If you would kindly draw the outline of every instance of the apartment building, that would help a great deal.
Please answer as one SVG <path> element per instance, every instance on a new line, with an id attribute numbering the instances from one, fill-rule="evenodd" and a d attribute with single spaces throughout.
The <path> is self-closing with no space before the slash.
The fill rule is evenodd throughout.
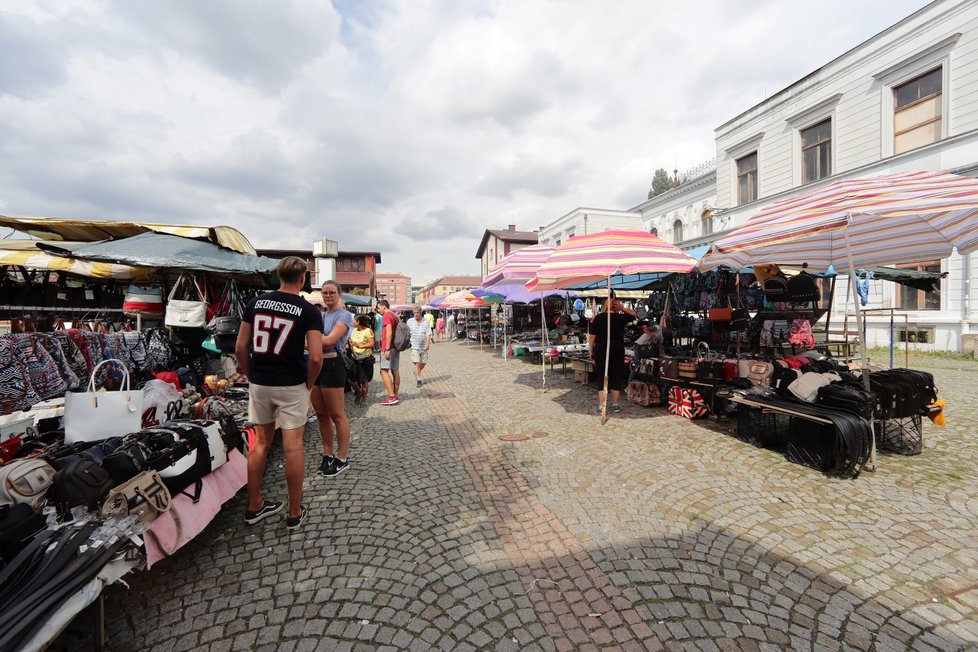
<path id="1" fill-rule="evenodd" d="M 402 274 L 392 273 L 377 273 L 375 277 L 376 289 L 378 297 L 387 299 L 391 304 L 404 304 L 411 303 L 411 278 Z"/>

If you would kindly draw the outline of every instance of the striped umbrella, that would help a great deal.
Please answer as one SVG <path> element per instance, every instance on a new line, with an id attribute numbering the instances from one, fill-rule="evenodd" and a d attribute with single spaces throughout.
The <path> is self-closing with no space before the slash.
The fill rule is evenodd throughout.
<path id="1" fill-rule="evenodd" d="M 850 269 L 850 280 L 858 268 L 876 265 L 923 262 L 948 257 L 955 247 L 962 255 L 978 250 L 978 179 L 936 172 L 914 172 L 836 181 L 773 203 L 716 243 L 700 263 L 701 270 L 723 265 L 736 268 L 756 263 L 775 263 L 788 266 L 804 266 L 821 272 L 831 266 Z M 851 283 L 858 332 L 863 333 L 862 317 L 855 283 Z M 864 369 L 868 362 L 864 337 L 860 337 L 860 352 Z M 863 374 L 865 388 L 870 390 L 868 374 Z M 872 447 L 871 463 L 875 465 L 875 440 Z"/>
<path id="2" fill-rule="evenodd" d="M 573 237 L 558 247 L 538 269 L 535 278 L 526 284 L 527 289 L 546 290 L 564 288 L 605 278 L 608 291 L 612 289 L 614 278 L 637 273 L 683 273 L 691 271 L 698 262 L 683 251 L 651 234 L 643 231 L 606 231 Z M 611 338 L 611 312 L 609 304 L 607 311 L 608 333 L 605 359 L 603 388 L 599 395 L 601 410 L 601 422 L 605 423 L 607 419 L 608 374 Z"/>
<path id="3" fill-rule="evenodd" d="M 549 257 L 556 248 L 551 246 L 538 244 L 525 247 L 517 250 L 504 257 L 491 269 L 483 280 L 482 287 L 487 288 L 509 285 L 520 285 L 534 278 L 537 270 Z"/>
<path id="4" fill-rule="evenodd" d="M 502 259 L 491 269 L 483 280 L 482 288 L 506 288 L 516 286 L 523 288 L 523 284 L 533 279 L 539 267 L 546 261 L 556 248 L 548 245 L 539 244 L 527 246 L 509 254 Z M 549 345 L 548 338 L 548 332 L 545 321 L 545 308 L 542 299 L 544 295 L 540 292 L 537 297 L 541 299 L 541 314 L 542 342 L 545 349 Z M 546 392 L 546 364 L 544 359 L 541 364 L 542 372 L 542 389 Z M 507 355 L 507 343 L 504 335 L 503 350 L 503 360 Z"/>
<path id="5" fill-rule="evenodd" d="M 642 231 L 605 231 L 581 236 L 575 236 L 557 248 L 538 269 L 534 278 L 525 285 L 530 290 L 544 290 L 559 289 L 601 280 L 609 281 L 612 286 L 615 277 L 641 273 L 683 273 L 691 271 L 695 266 L 697 261 L 685 252 L 649 233 Z"/>
<path id="6" fill-rule="evenodd" d="M 915 172 L 836 181 L 773 203 L 726 236 L 718 240 L 701 262 L 700 270 L 723 266 L 737 269 L 756 263 L 775 263 L 786 266 L 801 266 L 807 262 L 809 270 L 824 271 L 830 266 L 842 267 L 924 262 L 947 257 L 955 247 L 963 254 L 978 250 L 978 179 L 936 172 Z"/>

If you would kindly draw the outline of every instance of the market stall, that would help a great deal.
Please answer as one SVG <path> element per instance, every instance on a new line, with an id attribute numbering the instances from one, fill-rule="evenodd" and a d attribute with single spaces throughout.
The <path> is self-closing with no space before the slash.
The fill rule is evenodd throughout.
<path id="1" fill-rule="evenodd" d="M 99 223 L 0 217 L 0 223 L 52 241 L 7 241 L 0 284 L 0 312 L 8 332 L 0 333 L 0 586 L 0 648 L 42 647 L 107 584 L 133 568 L 146 568 L 194 538 L 245 482 L 247 379 L 238 376 L 232 353 L 243 302 L 253 293 L 264 290 L 277 261 L 258 257 L 249 243 L 233 229 Z M 73 575 L 73 583 L 51 583 L 54 568 Z M 120 238 L 103 242 L 76 242 L 86 237 L 103 240 L 108 236 Z M 109 563 L 125 552 L 125 568 Z M 89 554 L 94 549 L 112 554 Z"/>

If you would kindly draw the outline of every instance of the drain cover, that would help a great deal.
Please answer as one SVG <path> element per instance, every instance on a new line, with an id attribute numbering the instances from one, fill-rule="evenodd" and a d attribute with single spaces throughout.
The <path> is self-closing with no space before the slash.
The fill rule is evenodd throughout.
<path id="1" fill-rule="evenodd" d="M 498 437 L 501 441 L 510 442 L 525 441 L 529 439 L 529 437 L 525 435 L 521 434 L 510 434 Z"/>
<path id="2" fill-rule="evenodd" d="M 549 436 L 549 433 L 541 431 L 536 431 L 529 433 L 530 434 L 532 438 L 536 439 L 537 438 L 543 438 Z"/>

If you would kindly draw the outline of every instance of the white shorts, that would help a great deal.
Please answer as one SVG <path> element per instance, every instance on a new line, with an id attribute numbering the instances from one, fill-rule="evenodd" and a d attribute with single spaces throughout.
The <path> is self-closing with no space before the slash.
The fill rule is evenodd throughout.
<path id="1" fill-rule="evenodd" d="M 421 363 L 426 364 L 428 360 L 428 351 L 424 349 L 415 349 L 411 348 L 411 359 L 412 363 Z"/>
<path id="2" fill-rule="evenodd" d="M 270 424 L 278 421 L 279 426 L 284 430 L 294 429 L 304 427 L 306 422 L 309 402 L 309 391 L 305 383 L 293 386 L 265 386 L 252 383 L 249 388 L 249 420 L 258 425 Z"/>

